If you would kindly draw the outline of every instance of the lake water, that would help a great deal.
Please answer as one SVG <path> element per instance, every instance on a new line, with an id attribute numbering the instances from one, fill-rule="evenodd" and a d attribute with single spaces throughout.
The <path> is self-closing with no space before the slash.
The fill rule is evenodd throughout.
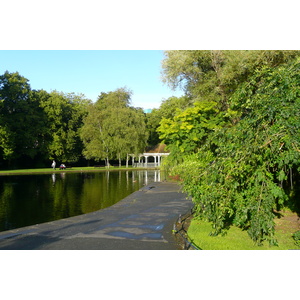
<path id="1" fill-rule="evenodd" d="M 143 170 L 141 171 L 110 171 L 102 172 L 70 173 L 66 172 L 43 175 L 27 175 L 5 176 L 0 176 L 0 231 L 23 227 L 26 226 L 60 219 L 87 213 L 102 209 L 111 206 L 135 191 L 139 190 L 144 185 L 153 182 L 160 181 L 160 170 Z"/>

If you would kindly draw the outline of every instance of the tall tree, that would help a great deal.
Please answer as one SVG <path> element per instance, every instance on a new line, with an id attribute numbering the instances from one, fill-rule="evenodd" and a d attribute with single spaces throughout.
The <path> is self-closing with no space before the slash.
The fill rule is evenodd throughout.
<path id="1" fill-rule="evenodd" d="M 229 99 L 239 84 L 244 82 L 258 70 L 265 66 L 276 67 L 289 61 L 300 55 L 300 51 L 284 51 L 278 50 L 274 51 L 260 50 L 251 51 L 241 50 L 172 50 L 165 52 L 165 58 L 162 63 L 163 81 L 168 84 L 173 88 L 180 86 L 185 90 L 186 94 L 195 99 L 209 101 L 216 101 L 219 105 L 221 109 L 226 110 L 229 105 Z"/>
<path id="2" fill-rule="evenodd" d="M 147 145 L 148 135 L 149 134 L 146 127 L 146 117 L 142 109 L 138 108 L 130 107 L 124 115 L 127 115 L 127 119 L 126 119 L 124 136 L 127 142 L 126 164 L 128 167 L 128 161 L 129 157 L 128 154 L 131 154 L 136 157 L 137 156 L 144 151 Z"/>
<path id="3" fill-rule="evenodd" d="M 79 136 L 79 130 L 82 125 L 82 121 L 86 113 L 87 107 L 89 100 L 85 99 L 84 95 L 66 94 L 54 91 L 49 94 L 49 97 L 42 98 L 41 105 L 47 116 L 49 132 L 51 136 L 49 146 L 48 144 L 49 159 L 57 159 L 64 162 L 76 162 L 81 155 L 83 145 Z"/>
<path id="4" fill-rule="evenodd" d="M 13 73 L 5 72 L 5 74 L 0 77 L 0 97 L 1 101 L 0 112 L 0 146 L 3 158 L 11 162 L 21 158 L 25 161 L 27 158 L 32 159 L 41 151 L 43 135 L 45 134 L 45 126 L 44 124 L 45 116 L 40 104 L 39 100 L 36 96 L 35 92 L 31 90 L 28 80 L 17 72 Z"/>
<path id="5" fill-rule="evenodd" d="M 85 146 L 84 154 L 87 159 L 92 159 L 100 160 L 105 159 L 107 166 L 109 166 L 109 160 L 116 159 L 120 161 L 125 158 L 128 159 L 128 154 L 133 154 L 143 150 L 147 139 L 147 133 L 145 127 L 145 117 L 140 109 L 136 109 L 130 106 L 130 102 L 131 92 L 125 88 L 121 88 L 109 93 L 100 93 L 98 100 L 95 104 L 90 105 L 88 114 L 84 121 L 84 125 L 81 130 L 81 137 Z"/>
<path id="6" fill-rule="evenodd" d="M 169 98 L 164 100 L 163 101 L 158 109 L 153 109 L 152 112 L 147 114 L 146 117 L 147 130 L 149 134 L 148 142 L 148 146 L 153 147 L 158 145 L 161 141 L 159 134 L 157 130 L 160 125 L 161 120 L 164 118 L 168 119 L 172 119 L 178 112 L 183 110 L 188 107 L 192 106 L 193 100 L 187 96 L 177 97 L 173 96 Z"/>
<path id="7" fill-rule="evenodd" d="M 88 107 L 88 113 L 84 119 L 82 128 L 80 130 L 80 136 L 82 140 L 84 145 L 83 154 L 86 159 L 93 159 L 100 160 L 105 159 L 107 162 L 111 156 L 110 149 L 108 142 L 108 137 L 107 133 L 103 128 L 104 114 L 98 106 L 94 104 L 90 104 Z"/>

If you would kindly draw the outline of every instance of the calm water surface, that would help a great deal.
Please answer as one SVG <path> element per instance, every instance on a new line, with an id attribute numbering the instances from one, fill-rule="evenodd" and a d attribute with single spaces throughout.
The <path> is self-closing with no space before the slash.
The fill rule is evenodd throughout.
<path id="1" fill-rule="evenodd" d="M 53 174 L 41 175 L 32 175 L 0 176 L 0 231 L 12 229 L 74 216 L 91 212 L 111 206 L 148 183 L 160 181 L 160 171 L 156 170 L 146 171 L 116 171 L 91 173 L 69 173 L 65 172 Z"/>

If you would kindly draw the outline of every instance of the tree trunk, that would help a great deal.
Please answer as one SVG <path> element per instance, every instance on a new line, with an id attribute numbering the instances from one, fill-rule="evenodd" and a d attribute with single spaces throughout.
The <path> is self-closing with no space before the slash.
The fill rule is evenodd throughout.
<path id="1" fill-rule="evenodd" d="M 127 153 L 126 160 L 126 168 L 128 168 L 128 165 L 129 157 Z"/>
<path id="2" fill-rule="evenodd" d="M 119 167 L 121 167 L 121 157 L 119 153 Z"/>
<path id="3" fill-rule="evenodd" d="M 109 158 L 107 156 L 106 161 L 106 167 L 109 168 L 110 166 L 109 162 Z"/>
<path id="4" fill-rule="evenodd" d="M 224 56 L 223 55 L 222 50 L 212 50 L 211 53 L 212 61 L 212 65 L 215 71 L 217 80 L 217 84 L 219 89 L 219 93 L 221 97 L 222 107 L 222 108 L 224 111 L 228 109 L 228 101 L 227 96 L 222 80 L 222 71 L 221 67 L 224 60 Z"/>

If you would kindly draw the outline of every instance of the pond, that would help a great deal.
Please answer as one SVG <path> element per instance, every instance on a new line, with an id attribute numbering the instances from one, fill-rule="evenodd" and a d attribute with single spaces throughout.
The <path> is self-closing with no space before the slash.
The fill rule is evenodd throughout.
<path id="1" fill-rule="evenodd" d="M 70 173 L 66 172 L 40 175 L 26 175 L 0 176 L 0 231 L 18 228 L 30 225 L 66 218 L 99 210 L 110 206 L 116 203 L 135 191 L 139 190 L 144 185 L 153 182 L 160 181 L 160 170 L 143 170 L 139 171 L 118 171 Z"/>

